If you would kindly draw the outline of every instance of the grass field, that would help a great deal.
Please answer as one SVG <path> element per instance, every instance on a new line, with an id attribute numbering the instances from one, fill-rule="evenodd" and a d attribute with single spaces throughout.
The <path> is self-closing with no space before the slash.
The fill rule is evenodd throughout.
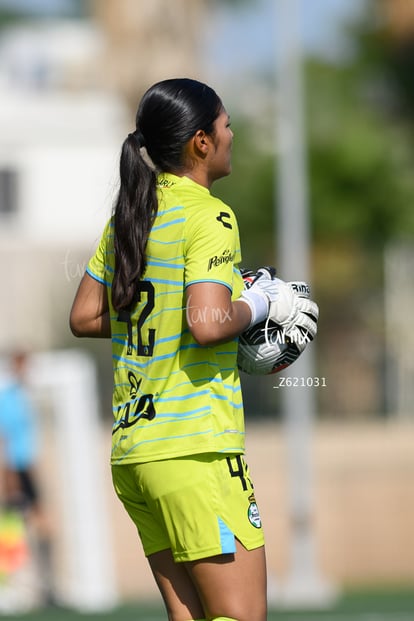
<path id="1" fill-rule="evenodd" d="M 397 591 L 379 590 L 351 592 L 342 596 L 333 608 L 326 610 L 279 610 L 273 609 L 269 611 L 268 621 L 414 621 L 414 586 L 412 590 L 406 589 Z M 22 615 L 0 615 L 1 619 L 33 621 L 77 621 L 81 619 L 92 621 L 166 621 L 166 616 L 164 610 L 160 605 L 154 604 L 135 603 L 118 607 L 110 612 L 89 614 L 68 610 L 50 609 L 33 612 Z"/>

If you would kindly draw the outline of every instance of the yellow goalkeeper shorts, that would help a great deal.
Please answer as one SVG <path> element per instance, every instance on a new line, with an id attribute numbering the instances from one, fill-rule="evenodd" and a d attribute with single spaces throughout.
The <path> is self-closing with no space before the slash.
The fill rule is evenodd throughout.
<path id="1" fill-rule="evenodd" d="M 140 464 L 112 465 L 113 483 L 117 494 L 137 527 L 146 556 L 170 548 L 176 562 L 190 561 L 236 551 L 235 539 L 239 540 L 244 547 L 249 550 L 262 546 L 264 542 L 262 526 L 247 465 L 241 455 L 202 454 Z"/>

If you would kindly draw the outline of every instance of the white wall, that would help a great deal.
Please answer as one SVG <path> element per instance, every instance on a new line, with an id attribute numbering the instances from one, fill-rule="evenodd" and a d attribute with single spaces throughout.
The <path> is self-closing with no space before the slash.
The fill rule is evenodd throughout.
<path id="1" fill-rule="evenodd" d="M 116 94 L 100 90 L 86 79 L 91 66 L 99 55 L 99 38 L 93 30 L 88 38 L 85 24 L 68 28 L 67 24 L 53 22 L 15 28 L 0 39 L 0 170 L 12 170 L 16 175 L 16 210 L 10 213 L 0 213 L 0 352 L 16 346 L 41 349 L 58 346 L 67 326 L 67 318 L 74 290 L 110 214 L 118 182 L 118 167 L 121 144 L 134 122 L 124 103 Z"/>
<path id="2" fill-rule="evenodd" d="M 18 212 L 12 217 L 0 218 L 0 229 L 3 234 L 12 234 L 27 240 L 40 241 L 45 244 L 66 241 L 89 242 L 97 236 L 110 212 L 117 184 L 118 162 L 121 143 L 127 132 L 127 121 L 125 111 L 119 101 L 102 93 L 84 95 L 43 93 L 12 93 L 2 91 L 0 102 L 0 168 L 10 168 L 16 170 L 18 177 Z"/>

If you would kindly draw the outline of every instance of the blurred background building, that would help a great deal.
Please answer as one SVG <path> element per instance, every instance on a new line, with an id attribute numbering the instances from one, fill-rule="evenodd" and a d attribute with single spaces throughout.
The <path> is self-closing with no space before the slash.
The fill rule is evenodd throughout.
<path id="1" fill-rule="evenodd" d="M 102 227 L 110 212 L 116 186 L 117 160 L 122 140 L 134 123 L 135 105 L 143 91 L 157 77 L 176 73 L 195 74 L 196 56 L 194 42 L 188 34 L 196 31 L 198 2 L 165 3 L 108 2 L 91 2 L 89 18 L 39 17 L 33 20 L 16 11 L 15 19 L 3 32 L 0 44 L 0 136 L 0 217 L 1 253 L 8 258 L 1 261 L 2 279 L 8 299 L 2 309 L 1 348 L 16 344 L 45 349 L 60 345 L 68 328 L 61 318 L 66 316 L 70 295 L 68 284 L 78 279 Z M 26 320 L 28 307 L 31 311 L 30 323 Z M 159 15 L 163 26 L 160 33 Z"/>
<path id="2" fill-rule="evenodd" d="M 151 82 L 182 74 L 208 81 L 223 96 L 235 133 L 233 175 L 217 183 L 213 192 L 232 205 L 239 217 L 245 265 L 252 267 L 275 262 L 274 205 L 278 180 L 273 177 L 278 150 L 275 124 L 274 20 L 277 3 L 266 0 L 239 2 L 228 0 L 92 0 L 86 1 L 0 0 L 0 274 L 2 285 L 0 312 L 0 353 L 18 346 L 37 352 L 53 352 L 82 347 L 97 367 L 101 422 L 105 429 L 110 423 L 111 366 L 107 343 L 74 342 L 66 323 L 73 295 L 111 209 L 117 186 L 117 162 L 122 140 L 133 127 L 137 102 Z M 409 321 L 414 295 L 414 176 L 414 14 L 412 3 L 401 0 L 318 0 L 300 3 L 303 23 L 307 165 L 312 243 L 311 267 L 313 292 L 321 308 L 320 329 L 314 348 L 317 360 L 315 373 L 327 386 L 316 391 L 317 407 L 313 451 L 317 556 L 325 575 L 340 583 L 413 582 L 414 562 L 411 528 L 414 512 L 412 439 L 414 407 L 414 332 Z M 280 394 L 273 378 L 243 378 L 247 416 L 252 429 L 251 452 L 269 533 L 270 569 L 279 578 L 289 571 L 289 521 L 283 508 L 288 494 L 282 437 Z M 136 535 L 119 507 L 111 504 L 110 515 L 118 527 L 116 567 L 133 568 L 118 575 L 122 597 L 151 592 L 150 577 L 138 550 L 129 543 Z M 50 475 L 50 456 L 45 454 L 45 470 Z"/>

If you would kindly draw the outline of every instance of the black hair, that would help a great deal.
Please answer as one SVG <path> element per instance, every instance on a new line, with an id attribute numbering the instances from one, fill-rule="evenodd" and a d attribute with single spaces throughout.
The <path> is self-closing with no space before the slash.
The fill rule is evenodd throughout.
<path id="1" fill-rule="evenodd" d="M 112 303 L 116 310 L 126 309 L 135 303 L 138 283 L 145 273 L 146 265 L 145 251 L 148 238 L 158 208 L 156 186 L 158 172 L 177 172 L 183 167 L 186 144 L 199 128 L 211 136 L 214 132 L 214 123 L 222 109 L 222 102 L 213 89 L 198 81 L 186 78 L 176 78 L 159 82 L 150 87 L 141 100 L 136 117 L 136 130 L 128 135 L 122 146 L 120 161 L 120 187 L 114 210 L 114 238 L 115 268 L 112 286 Z M 145 156 L 144 147 L 151 161 Z"/>

